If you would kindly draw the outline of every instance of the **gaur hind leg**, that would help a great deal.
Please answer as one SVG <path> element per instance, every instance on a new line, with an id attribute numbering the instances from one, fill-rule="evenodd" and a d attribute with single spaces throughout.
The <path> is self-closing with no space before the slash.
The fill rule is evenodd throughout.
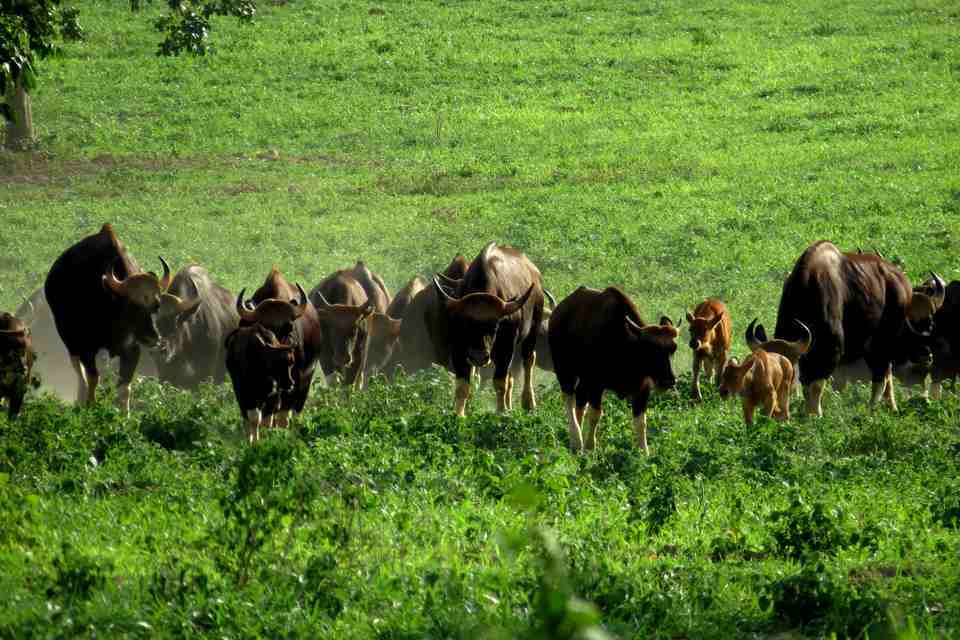
<path id="1" fill-rule="evenodd" d="M 133 379 L 140 356 L 140 351 L 139 347 L 135 346 L 119 355 L 118 387 L 117 392 L 117 405 L 122 414 L 129 415 L 130 407 L 131 388 Z"/>
<path id="2" fill-rule="evenodd" d="M 811 382 L 803 387 L 803 391 L 806 401 L 806 411 L 809 416 L 822 417 L 822 398 L 826 380 L 820 379 Z"/>
<path id="3" fill-rule="evenodd" d="M 587 452 L 592 451 L 596 448 L 599 431 L 599 424 L 603 415 L 602 404 L 602 397 L 603 393 L 601 389 L 599 392 L 595 391 L 589 394 L 590 398 L 589 403 L 586 408 L 586 420 L 587 432 L 584 444 L 584 448 Z"/>
<path id="4" fill-rule="evenodd" d="M 88 404 L 88 378 L 86 368 L 79 357 L 71 355 L 70 360 L 77 377 L 78 387 L 77 385 L 76 404 L 79 405 Z"/>
<path id="5" fill-rule="evenodd" d="M 576 394 L 572 392 L 563 391 L 565 411 L 568 423 L 570 448 L 573 453 L 577 453 L 581 451 L 583 447 L 582 435 L 580 426 L 582 418 L 582 410 L 578 406 Z"/>
<path id="6" fill-rule="evenodd" d="M 522 395 L 522 406 L 527 411 L 533 411 L 536 407 L 536 401 L 534 387 L 534 377 L 536 358 L 537 358 L 535 351 L 524 357 L 523 365 L 524 369 L 524 385 Z"/>

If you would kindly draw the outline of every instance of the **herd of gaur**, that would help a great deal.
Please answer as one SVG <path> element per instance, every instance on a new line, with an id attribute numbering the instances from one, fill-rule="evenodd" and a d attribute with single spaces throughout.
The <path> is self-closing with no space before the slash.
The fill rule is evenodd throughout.
<path id="1" fill-rule="evenodd" d="M 359 389 L 372 373 L 414 372 L 438 364 L 455 374 L 454 412 L 464 416 L 475 372 L 492 379 L 498 412 L 511 410 L 514 379 L 523 373 L 522 406 L 530 412 L 535 408 L 534 366 L 554 372 L 564 398 L 572 451 L 595 449 L 605 390 L 631 401 L 638 446 L 648 452 L 646 410 L 651 392 L 676 386 L 671 361 L 677 347 L 678 325 L 665 316 L 647 324 L 630 298 L 616 286 L 600 290 L 581 286 L 558 303 L 544 287 L 540 271 L 521 250 L 490 242 L 471 263 L 458 256 L 429 282 L 415 276 L 394 298 L 381 278 L 359 261 L 353 268 L 336 271 L 306 293 L 299 284 L 291 285 L 275 266 L 252 296 L 234 295 L 215 282 L 204 267 L 191 264 L 174 275 L 161 257 L 162 275 L 142 270 L 107 223 L 99 232 L 80 240 L 55 259 L 44 284 L 15 314 L 0 313 L 0 400 L 6 399 L 10 418 L 18 415 L 26 392 L 36 378 L 75 373 L 78 404 L 94 403 L 104 352 L 117 359 L 117 402 L 128 413 L 131 384 L 144 348 L 155 376 L 173 385 L 192 390 L 207 379 L 220 384 L 229 375 L 251 444 L 260 438 L 260 427 L 285 427 L 304 408 L 317 366 L 329 380 Z M 795 380 L 801 384 L 808 414 L 822 416 L 821 397 L 828 378 L 838 387 L 853 379 L 872 380 L 871 407 L 883 397 L 895 411 L 894 376 L 909 384 L 931 385 L 932 398 L 939 398 L 942 382 L 960 375 L 960 281 L 947 283 L 936 273 L 914 289 L 899 267 L 877 253 L 843 252 L 826 240 L 805 249 L 784 284 L 772 340 L 754 318 L 744 335 L 751 353 L 741 361 L 730 357 L 733 321 L 723 301 L 708 298 L 686 314 L 693 357 L 692 396 L 701 401 L 700 375 L 713 376 L 721 397 L 741 396 L 745 421 L 751 424 L 757 406 L 768 417 L 788 421 Z"/>

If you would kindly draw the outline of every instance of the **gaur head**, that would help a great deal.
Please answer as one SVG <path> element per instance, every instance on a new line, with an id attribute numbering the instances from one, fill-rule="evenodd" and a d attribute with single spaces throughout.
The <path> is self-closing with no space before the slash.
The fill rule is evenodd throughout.
<path id="1" fill-rule="evenodd" d="M 928 336 L 932 334 L 934 327 L 934 316 L 943 304 L 946 294 L 946 282 L 936 273 L 931 272 L 931 278 L 913 290 L 910 302 L 907 310 L 906 325 L 908 332 L 920 336 Z"/>
<path id="2" fill-rule="evenodd" d="M 751 354 L 744 359 L 742 363 L 735 357 L 729 359 L 722 373 L 719 389 L 719 396 L 724 400 L 730 397 L 741 393 L 750 381 L 752 377 L 752 373 L 754 366 L 760 362 Z"/>
<path id="3" fill-rule="evenodd" d="M 460 351 L 464 353 L 469 364 L 476 367 L 482 367 L 490 364 L 493 344 L 501 321 L 520 310 L 530 297 L 537 285 L 533 282 L 524 294 L 506 301 L 497 295 L 486 293 L 471 293 L 458 298 L 448 292 L 438 276 L 434 276 L 434 284 L 445 307 L 449 321 L 451 341 L 454 352 Z"/>
<path id="4" fill-rule="evenodd" d="M 640 325 L 629 316 L 624 317 L 627 341 L 624 357 L 632 366 L 643 367 L 658 389 L 665 390 L 672 389 L 676 384 L 676 379 L 672 369 L 672 358 L 677 348 L 676 340 L 679 333 L 669 318 L 663 317 L 660 325 Z"/>
<path id="5" fill-rule="evenodd" d="M 381 370 L 391 359 L 399 341 L 403 321 L 378 312 L 369 315 L 368 328 L 369 340 L 367 358 L 367 366 L 372 371 Z"/>
<path id="6" fill-rule="evenodd" d="M 689 345 L 696 356 L 707 357 L 712 355 L 713 345 L 716 339 L 716 332 L 723 320 L 724 312 L 711 318 L 705 317 L 696 317 L 692 313 L 686 312 L 686 319 L 689 325 L 690 337 Z"/>
<path id="7" fill-rule="evenodd" d="M 320 291 L 314 291 L 315 304 L 325 336 L 333 350 L 332 356 L 334 366 L 340 371 L 353 365 L 353 354 L 359 340 L 366 339 L 368 320 L 374 312 L 371 300 L 365 301 L 362 305 L 330 304 Z"/>
<path id="8" fill-rule="evenodd" d="M 254 306 L 252 302 L 243 302 L 245 289 L 241 290 L 236 302 L 236 309 L 242 322 L 250 324 L 259 324 L 269 330 L 282 342 L 289 342 L 294 330 L 294 322 L 304 314 L 307 308 L 308 302 L 307 296 L 300 285 L 295 284 L 301 299 L 284 300 L 277 298 L 269 298 L 261 301 Z"/>
<path id="9" fill-rule="evenodd" d="M 159 351 L 168 363 L 181 353 L 186 332 L 183 329 L 183 325 L 189 321 L 200 308 L 201 302 L 199 295 L 184 299 L 165 291 L 160 298 L 160 306 L 157 315 L 156 324 L 160 338 Z"/>
<path id="10" fill-rule="evenodd" d="M 293 368 L 295 363 L 295 349 L 293 345 L 281 343 L 273 332 L 262 326 L 256 325 L 239 331 L 249 330 L 254 331 L 257 357 L 256 367 L 265 374 L 274 383 L 276 391 L 288 392 L 294 388 Z"/>
<path id="11" fill-rule="evenodd" d="M 132 325 L 135 339 L 142 344 L 150 348 L 156 347 L 160 341 L 160 337 L 156 322 L 160 308 L 161 298 L 171 284 L 172 278 L 170 269 L 165 260 L 160 256 L 164 276 L 158 277 L 154 272 L 143 272 L 132 274 L 121 280 L 112 269 L 101 277 L 104 288 L 123 305 L 123 313 Z"/>

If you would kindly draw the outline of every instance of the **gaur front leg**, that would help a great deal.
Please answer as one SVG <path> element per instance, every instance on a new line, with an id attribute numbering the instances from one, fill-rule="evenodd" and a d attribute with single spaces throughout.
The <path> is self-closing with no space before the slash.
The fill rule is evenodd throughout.
<path id="1" fill-rule="evenodd" d="M 497 409 L 497 413 L 505 413 L 508 409 L 508 399 L 507 397 L 509 385 L 509 374 L 504 378 L 494 378 L 493 383 L 496 399 Z"/>
<path id="2" fill-rule="evenodd" d="M 459 417 L 465 417 L 465 409 L 468 401 L 471 395 L 471 386 L 470 382 L 473 372 L 471 367 L 469 375 L 464 378 L 457 377 L 456 383 L 454 409 L 455 414 Z"/>
<path id="3" fill-rule="evenodd" d="M 632 401 L 633 419 L 633 424 L 638 445 L 645 453 L 649 455 L 649 449 L 647 437 L 647 422 L 646 411 L 651 391 L 651 383 L 645 383 L 639 392 L 635 394 Z"/>
<path id="4" fill-rule="evenodd" d="M 727 358 L 727 352 L 724 350 L 715 352 L 714 367 L 714 385 L 719 388 L 722 380 L 722 374 Z"/>
<path id="5" fill-rule="evenodd" d="M 940 400 L 942 391 L 941 386 L 941 382 L 938 380 L 931 380 L 930 389 L 930 395 L 931 399 L 936 400 Z"/>
<path id="6" fill-rule="evenodd" d="M 744 420 L 746 425 L 751 426 L 753 423 L 754 416 L 755 406 L 752 401 L 744 398 L 742 405 Z"/>
<path id="7" fill-rule="evenodd" d="M 700 388 L 700 377 L 702 362 L 702 357 L 695 353 L 693 360 L 693 362 L 691 396 L 695 401 L 702 401 L 702 394 Z"/>
<path id="8" fill-rule="evenodd" d="M 580 427 L 582 411 L 577 405 L 577 400 L 574 394 L 564 394 L 565 411 L 568 421 L 570 444 L 570 448 L 573 453 L 579 453 L 583 447 L 582 436 Z"/>

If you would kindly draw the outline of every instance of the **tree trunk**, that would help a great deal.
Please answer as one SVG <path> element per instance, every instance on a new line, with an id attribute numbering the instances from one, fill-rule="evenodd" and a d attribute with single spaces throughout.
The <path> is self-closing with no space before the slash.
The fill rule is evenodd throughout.
<path id="1" fill-rule="evenodd" d="M 8 85 L 5 99 L 11 110 L 14 119 L 6 123 L 6 130 L 5 145 L 8 150 L 23 150 L 29 148 L 34 140 L 33 132 L 31 98 L 19 79 L 17 81 Z"/>

